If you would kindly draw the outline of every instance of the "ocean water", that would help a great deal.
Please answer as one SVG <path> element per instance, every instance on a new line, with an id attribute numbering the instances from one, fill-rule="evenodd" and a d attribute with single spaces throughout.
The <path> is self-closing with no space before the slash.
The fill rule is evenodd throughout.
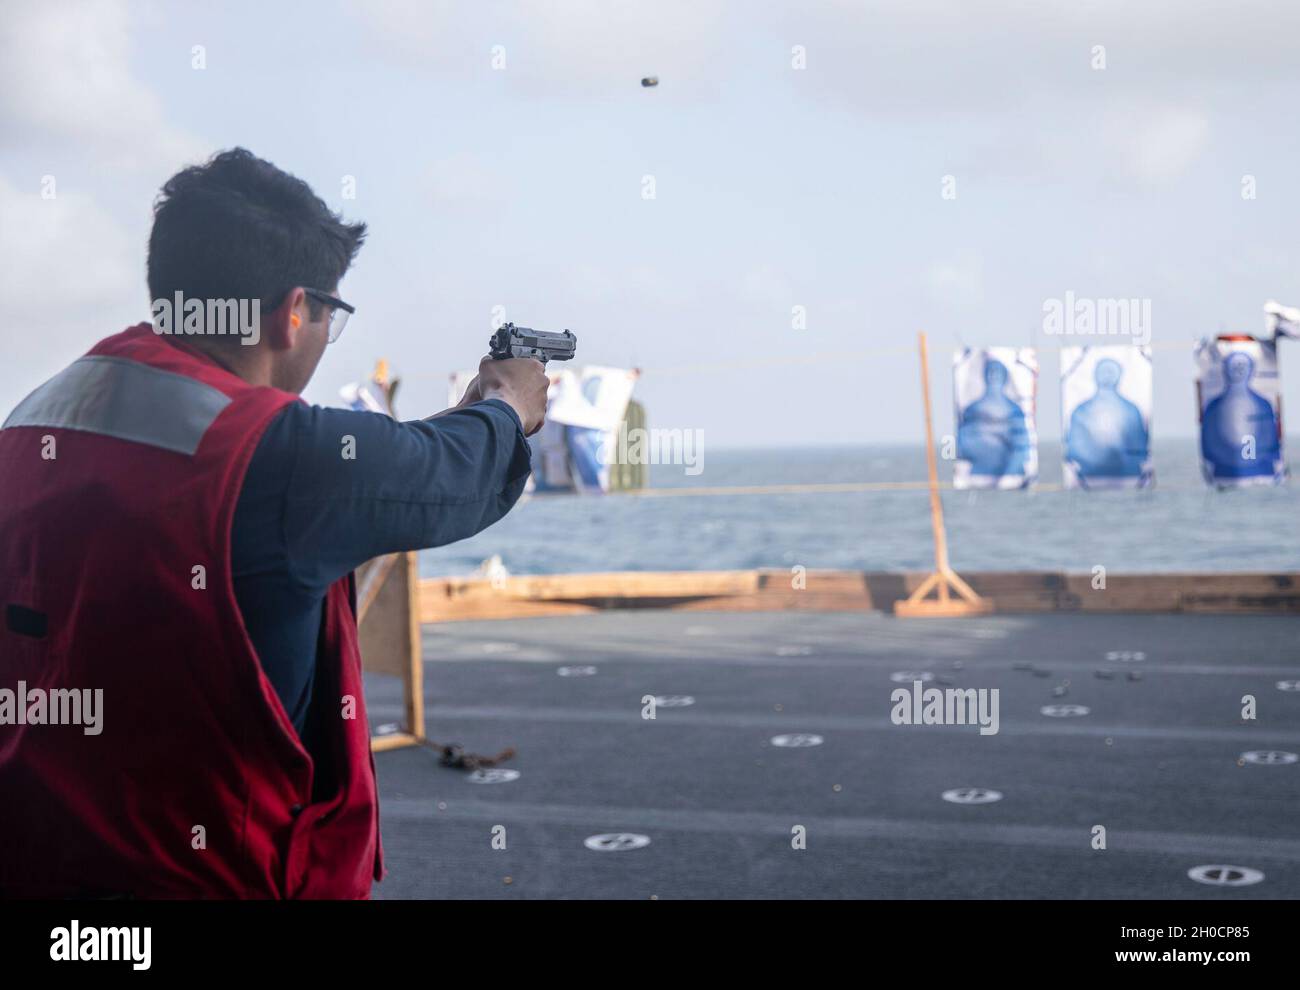
<path id="1" fill-rule="evenodd" d="M 927 491 L 920 489 L 845 493 L 705 494 L 664 497 L 551 495 L 528 497 L 504 519 L 470 540 L 420 554 L 424 576 L 465 575 L 495 553 L 514 575 L 622 570 L 695 570 L 806 567 L 810 569 L 917 570 L 932 566 L 933 552 Z M 1288 571 L 1300 568 L 1300 503 L 1295 485 L 1217 492 L 1201 482 L 1195 439 L 1169 439 L 1155 443 L 1156 488 L 1141 492 L 1090 492 L 1050 490 L 1061 481 L 1059 443 L 1040 442 L 1042 491 L 943 492 L 951 561 L 957 570 L 1061 570 L 1084 573 L 1101 564 L 1111 573 L 1202 571 Z M 651 487 L 679 489 L 826 483 L 924 482 L 926 475 L 924 451 L 920 445 L 705 452 L 702 474 L 687 476 L 683 467 L 652 466 Z M 951 464 L 940 461 L 940 480 L 950 480 Z"/>

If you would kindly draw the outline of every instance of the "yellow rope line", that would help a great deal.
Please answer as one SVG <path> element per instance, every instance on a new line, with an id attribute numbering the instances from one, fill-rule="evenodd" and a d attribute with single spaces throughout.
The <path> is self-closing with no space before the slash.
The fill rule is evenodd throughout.
<path id="1" fill-rule="evenodd" d="M 654 488 L 614 492 L 610 494 L 640 497 L 666 497 L 699 495 L 772 494 L 849 493 L 875 491 L 924 489 L 928 487 L 927 481 L 911 482 L 815 483 L 748 486 L 735 486 L 664 488 Z"/>
<path id="2" fill-rule="evenodd" d="M 719 372 L 777 366 L 808 364 L 833 361 L 837 362 L 888 355 L 914 355 L 914 348 L 910 346 L 882 346 L 874 348 L 845 351 L 822 351 L 804 355 L 789 355 L 744 361 L 717 362 L 687 365 L 641 368 L 642 374 L 663 375 L 704 372 Z M 1118 340 L 1112 342 L 1098 339 L 1113 335 L 1076 335 L 1080 339 L 1075 343 L 1037 345 L 970 345 L 972 349 L 990 346 L 1028 347 L 1038 352 L 1059 352 L 1066 347 L 1123 346 Z M 1200 338 L 1190 338 L 1185 341 L 1167 341 L 1151 342 L 1147 346 L 1154 350 L 1186 349 L 1191 355 Z M 954 349 L 965 345 L 955 344 Z"/>
<path id="3" fill-rule="evenodd" d="M 914 356 L 916 350 L 911 346 L 890 345 L 856 350 L 819 351 L 804 355 L 790 354 L 748 360 L 728 361 L 670 366 L 637 366 L 642 375 L 666 376 L 675 374 L 714 373 L 770 367 L 780 367 L 846 361 L 884 356 Z M 1124 335 L 1076 335 L 1079 339 L 1074 343 L 1039 345 L 1035 344 L 969 345 L 973 349 L 995 346 L 1026 347 L 1041 352 L 1058 352 L 1068 346 L 1082 347 L 1097 346 L 1123 346 L 1119 339 L 1112 342 L 1105 339 L 1110 336 L 1120 338 Z M 1154 350 L 1186 349 L 1189 355 L 1201 338 L 1189 338 L 1184 341 L 1154 341 L 1146 345 Z M 441 374 L 414 372 L 405 376 L 411 381 L 421 381 L 432 378 L 446 378 Z M 966 346 L 955 342 L 953 349 Z"/>
<path id="4" fill-rule="evenodd" d="M 900 482 L 822 483 L 733 486 L 653 488 L 609 492 L 610 496 L 650 498 L 743 495 L 833 494 L 924 490 L 929 486 L 927 481 L 906 481 Z M 1212 493 L 1214 489 L 1204 485 L 1161 485 L 1146 489 L 1125 489 L 1126 492 L 1148 492 L 1201 491 Z M 1029 493 L 1075 491 L 1085 495 L 1098 494 L 1081 488 L 1068 490 L 1060 483 L 1036 483 L 1028 489 Z M 998 493 L 998 489 L 954 489 L 952 482 L 940 482 L 939 489 L 956 493 Z M 533 493 L 533 497 L 544 499 L 564 497 L 588 497 L 574 492 Z M 1011 492 L 1023 489 L 1006 489 Z"/>

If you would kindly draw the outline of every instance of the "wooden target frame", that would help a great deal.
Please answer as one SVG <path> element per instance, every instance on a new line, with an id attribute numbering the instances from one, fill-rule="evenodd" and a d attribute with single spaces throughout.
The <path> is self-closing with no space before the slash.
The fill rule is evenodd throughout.
<path id="1" fill-rule="evenodd" d="M 359 644 L 363 671 L 399 677 L 403 685 L 404 721 L 400 732 L 371 736 L 371 751 L 378 752 L 422 744 L 425 738 L 422 653 L 417 553 L 402 552 L 374 559 L 357 570 L 357 611 Z"/>
<path id="2" fill-rule="evenodd" d="M 935 569 L 906 599 L 895 602 L 894 611 L 898 617 L 956 617 L 986 614 L 993 611 L 992 604 L 977 594 L 950 566 L 937 471 L 932 424 L 926 335 L 922 332 L 918 336 L 923 401 L 925 417 L 928 482 L 935 555 Z"/>

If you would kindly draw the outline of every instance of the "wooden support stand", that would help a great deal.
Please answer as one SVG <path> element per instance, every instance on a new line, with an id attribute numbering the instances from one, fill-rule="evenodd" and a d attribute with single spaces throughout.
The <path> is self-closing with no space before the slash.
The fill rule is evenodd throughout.
<path id="1" fill-rule="evenodd" d="M 906 599 L 895 602 L 894 613 L 901 617 L 954 617 L 992 612 L 991 605 L 974 592 L 951 568 L 948 561 L 946 534 L 937 475 L 937 467 L 933 436 L 926 336 L 920 332 L 919 339 L 922 390 L 925 415 L 930 501 L 935 550 L 935 571 Z"/>
<path id="2" fill-rule="evenodd" d="M 371 560 L 356 571 L 357 617 L 359 645 L 364 671 L 398 677 L 402 681 L 405 719 L 400 731 L 371 737 L 371 751 L 377 752 L 421 744 L 425 739 L 418 561 L 416 552 L 399 552 Z M 401 379 L 390 376 L 387 360 L 379 358 L 369 381 L 381 394 L 390 415 L 395 415 L 395 397 Z"/>
<path id="3" fill-rule="evenodd" d="M 360 568 L 357 574 L 357 603 L 360 652 L 364 671 L 399 677 L 403 686 L 405 718 L 401 732 L 372 736 L 371 749 L 375 752 L 421 744 L 425 737 L 419 584 L 416 552 L 403 552 L 375 559 Z"/>

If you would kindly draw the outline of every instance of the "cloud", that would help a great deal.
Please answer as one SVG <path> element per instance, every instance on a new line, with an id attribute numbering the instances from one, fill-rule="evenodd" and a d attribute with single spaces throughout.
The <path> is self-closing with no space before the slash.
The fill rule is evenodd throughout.
<path id="1" fill-rule="evenodd" d="M 805 300 L 796 299 L 791 282 L 787 274 L 773 265 L 766 264 L 745 272 L 740 280 L 737 297 L 740 301 L 761 307 L 788 312 L 793 305 L 807 304 Z"/>
<path id="2" fill-rule="evenodd" d="M 634 93 L 641 74 L 659 74 L 665 81 L 664 91 L 671 98 L 672 89 L 691 89 L 716 73 L 715 59 L 727 36 L 724 29 L 727 6 L 722 0 L 660 0 L 654 3 L 610 3 L 605 0 L 570 0 L 558 4 L 524 3 L 513 5 L 464 4 L 443 0 L 351 0 L 346 6 L 365 34 L 389 59 L 400 58 L 431 74 L 486 79 L 491 76 L 494 47 L 504 48 L 505 70 L 499 77 L 523 97 L 608 98 L 614 92 Z"/>
<path id="3" fill-rule="evenodd" d="M 507 185 L 501 171 L 488 156 L 463 150 L 434 162 L 425 169 L 423 182 L 431 202 L 442 210 L 460 210 L 487 205 L 501 205 L 507 201 Z"/>
<path id="4" fill-rule="evenodd" d="M 1139 117 L 1126 116 L 1120 119 L 1114 141 L 1126 148 L 1125 164 L 1130 174 L 1142 180 L 1156 182 L 1174 178 L 1181 174 L 1197 159 L 1207 146 L 1210 133 L 1210 123 L 1204 114 L 1193 110 L 1174 108 Z"/>
<path id="5" fill-rule="evenodd" d="M 984 303 L 984 280 L 982 259 L 976 257 L 942 261 L 932 264 L 926 273 L 926 282 L 931 296 L 942 304 L 955 309 L 962 309 Z"/>
<path id="6" fill-rule="evenodd" d="M 139 247 L 124 227 L 84 193 L 57 191 L 53 199 L 43 199 L 38 185 L 21 189 L 0 173 L 0 215 L 5 219 L 0 238 L 0 299 L 5 300 L 4 360 L 0 365 L 0 419 L 30 390 L 90 347 L 97 339 L 149 316 Z"/>
<path id="7" fill-rule="evenodd" d="M 10 151 L 38 144 L 45 150 L 62 147 L 94 160 L 99 167 L 138 167 L 151 169 L 198 157 L 203 149 L 194 138 L 166 125 L 160 99 L 136 77 L 132 69 L 131 23 L 126 4 L 118 0 L 90 0 L 75 4 L 52 3 L 47 0 L 6 0 L 4 7 L 5 28 L 0 34 L 0 148 Z"/>
<path id="8" fill-rule="evenodd" d="M 135 74 L 131 41 L 136 27 L 126 3 L 110 0 L 64 3 L 5 0 L 0 45 L 0 298 L 5 301 L 4 361 L 0 361 L 0 407 L 6 412 L 31 390 L 100 338 L 148 316 L 143 252 L 147 230 L 147 203 L 157 177 L 174 171 L 180 161 L 201 157 L 198 143 L 188 133 L 168 125 L 159 97 Z M 54 197 L 43 198 L 42 175 L 52 172 Z"/>
<path id="9" fill-rule="evenodd" d="M 565 296 L 578 303 L 606 306 L 634 306 L 641 312 L 669 313 L 676 307 L 685 307 L 697 298 L 698 286 L 656 266 L 645 264 L 621 264 L 606 262 L 578 262 L 558 270 L 554 274 L 559 283 L 565 287 Z"/>
<path id="10" fill-rule="evenodd" d="M 1125 0 L 1095 0 L 1085 4 L 1031 5 L 1012 0 L 973 4 L 965 0 L 808 0 L 769 19 L 769 27 L 790 43 L 805 44 L 809 55 L 805 83 L 818 97 L 861 110 L 890 115 L 922 111 L 939 114 L 1031 108 L 1064 113 L 1071 102 L 1124 94 L 1172 99 L 1233 84 L 1300 80 L 1300 61 L 1294 57 L 1294 39 L 1300 32 L 1300 7 L 1286 0 L 1241 0 L 1231 6 L 1152 0 L 1137 5 Z M 1097 71 L 1090 66 L 1095 44 L 1106 49 L 1106 69 Z"/>
<path id="11" fill-rule="evenodd" d="M 920 141 L 948 145 L 951 165 L 963 174 L 1029 181 L 1102 176 L 1121 185 L 1145 186 L 1181 175 L 1203 154 L 1214 135 L 1241 116 L 1243 104 L 1275 99 L 1291 103 L 1300 84 L 1300 59 L 1295 59 L 1293 39 L 1300 33 L 1300 6 L 1283 0 L 1244 0 L 1232 6 L 1191 5 L 1173 0 L 1100 0 L 1076 5 L 1028 5 L 1010 0 L 973 4 L 960 0 L 919 0 L 903 3 L 850 0 L 809 0 L 767 22 L 786 42 L 806 45 L 808 66 L 795 88 L 804 104 L 856 114 L 875 125 L 902 125 Z M 1105 47 L 1105 69 L 1093 69 L 1093 46 Z"/>

